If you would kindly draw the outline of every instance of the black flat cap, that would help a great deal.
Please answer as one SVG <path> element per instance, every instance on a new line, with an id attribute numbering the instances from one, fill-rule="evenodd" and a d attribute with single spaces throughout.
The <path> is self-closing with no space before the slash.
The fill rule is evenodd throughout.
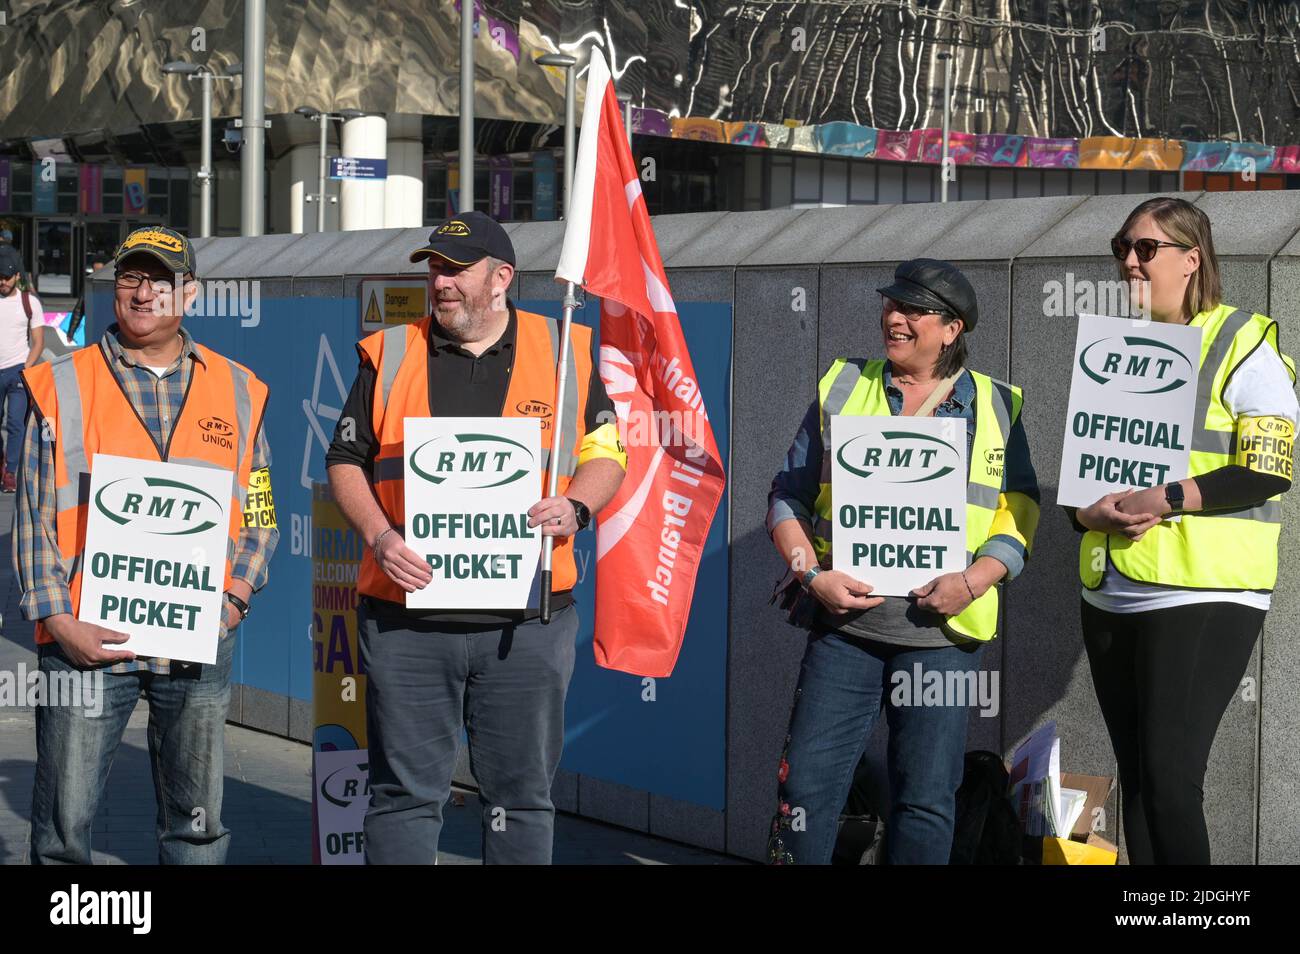
<path id="1" fill-rule="evenodd" d="M 901 263 L 896 269 L 893 284 L 877 289 L 880 294 L 901 303 L 927 308 L 937 313 L 946 313 L 962 319 L 964 323 L 964 331 L 973 331 L 978 319 L 978 309 L 975 291 L 964 274 L 951 263 L 934 259 L 918 258 Z"/>
<path id="2" fill-rule="evenodd" d="M 411 253 L 410 261 L 414 263 L 436 255 L 456 265 L 469 266 L 488 256 L 515 265 L 515 253 L 508 235 L 496 221 L 484 213 L 473 211 L 460 214 L 443 222 L 434 229 L 425 245 Z"/>

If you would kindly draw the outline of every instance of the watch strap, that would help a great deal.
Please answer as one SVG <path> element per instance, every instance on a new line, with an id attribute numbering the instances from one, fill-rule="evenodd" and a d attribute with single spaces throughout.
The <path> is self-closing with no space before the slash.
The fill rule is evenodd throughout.
<path id="1" fill-rule="evenodd" d="M 227 600 L 240 612 L 241 620 L 247 617 L 250 611 L 250 607 L 248 603 L 231 593 L 227 592 L 225 594 Z"/>

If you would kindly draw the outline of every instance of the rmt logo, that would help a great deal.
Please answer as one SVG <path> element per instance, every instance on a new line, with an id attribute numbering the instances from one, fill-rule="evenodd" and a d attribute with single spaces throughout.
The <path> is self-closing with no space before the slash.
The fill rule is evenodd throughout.
<path id="1" fill-rule="evenodd" d="M 201 438 L 203 442 L 213 444 L 224 449 L 232 449 L 234 445 L 233 440 L 235 433 L 234 427 L 219 417 L 211 416 L 199 421 L 198 425 L 202 432 Z"/>

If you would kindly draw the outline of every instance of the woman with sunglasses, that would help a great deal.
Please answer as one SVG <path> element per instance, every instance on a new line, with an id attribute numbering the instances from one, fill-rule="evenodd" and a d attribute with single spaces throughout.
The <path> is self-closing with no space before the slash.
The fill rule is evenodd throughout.
<path id="1" fill-rule="evenodd" d="M 1202 786 L 1216 729 L 1246 669 L 1265 617 L 1276 577 L 1281 494 L 1291 487 L 1291 456 L 1297 416 L 1294 363 L 1280 351 L 1276 321 L 1224 303 L 1210 223 L 1204 212 L 1182 199 L 1159 196 L 1135 207 L 1111 243 L 1123 280 L 1137 282 L 1138 299 L 1154 320 L 1204 329 L 1188 477 L 1165 485 L 1108 495 L 1071 515 L 1083 536 L 1080 553 L 1082 631 L 1095 687 L 1118 763 L 1126 845 L 1132 864 L 1210 863 L 1210 848 L 1202 804 Z"/>

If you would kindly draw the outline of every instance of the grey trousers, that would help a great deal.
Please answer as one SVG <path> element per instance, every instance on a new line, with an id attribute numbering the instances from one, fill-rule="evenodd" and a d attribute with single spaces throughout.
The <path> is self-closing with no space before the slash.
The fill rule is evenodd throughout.
<path id="1" fill-rule="evenodd" d="M 434 864 L 462 728 L 467 732 L 471 769 L 481 791 L 484 862 L 490 864 L 550 864 L 552 855 L 555 809 L 549 793 L 562 751 L 565 696 L 574 668 L 578 613 L 572 605 L 553 612 L 549 626 L 534 620 L 500 628 L 466 632 L 464 627 L 376 617 L 363 606 L 358 611 L 361 653 L 367 673 L 366 706 L 371 799 L 364 825 L 365 856 L 369 864 Z"/>

